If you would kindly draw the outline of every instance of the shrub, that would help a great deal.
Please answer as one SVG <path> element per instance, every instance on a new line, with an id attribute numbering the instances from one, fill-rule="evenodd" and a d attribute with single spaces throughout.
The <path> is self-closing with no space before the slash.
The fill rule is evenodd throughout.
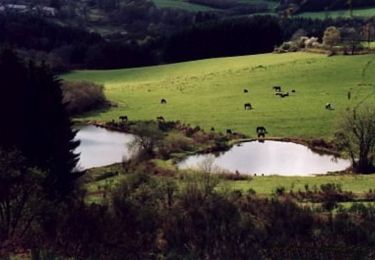
<path id="1" fill-rule="evenodd" d="M 275 197 L 279 197 L 285 195 L 286 189 L 285 191 L 285 187 L 281 186 L 279 186 L 274 190 L 273 194 Z"/>
<path id="2" fill-rule="evenodd" d="M 191 150 L 193 145 L 193 140 L 187 137 L 180 133 L 176 132 L 172 132 L 165 138 L 164 143 L 164 147 L 170 152 L 178 152 L 186 150 Z"/>
<path id="3" fill-rule="evenodd" d="M 90 82 L 84 81 L 79 82 L 64 82 L 62 87 L 64 96 L 63 100 L 67 105 L 67 110 L 70 115 L 75 115 L 84 113 L 94 109 L 100 109 L 109 106 L 109 102 L 107 100 L 104 93 L 104 86 L 100 85 Z"/>
<path id="4" fill-rule="evenodd" d="M 95 181 L 99 181 L 107 179 L 113 177 L 117 176 L 120 174 L 117 172 L 108 172 L 104 173 L 100 175 L 95 177 L 94 179 Z"/>

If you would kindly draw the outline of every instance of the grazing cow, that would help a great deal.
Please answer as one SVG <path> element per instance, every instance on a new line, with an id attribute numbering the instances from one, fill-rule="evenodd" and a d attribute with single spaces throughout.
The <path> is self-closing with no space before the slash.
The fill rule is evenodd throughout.
<path id="1" fill-rule="evenodd" d="M 231 129 L 227 129 L 226 132 L 228 134 L 232 134 L 232 130 Z"/>
<path id="2" fill-rule="evenodd" d="M 273 89 L 277 92 L 281 92 L 281 86 L 273 86 Z"/>
<path id="3" fill-rule="evenodd" d="M 215 130 L 215 128 L 213 127 L 211 127 L 211 131 L 214 132 Z"/>
<path id="4" fill-rule="evenodd" d="M 167 103 L 166 99 L 162 98 L 164 99 L 161 99 L 160 103 L 163 104 L 167 104 Z"/>
<path id="5" fill-rule="evenodd" d="M 256 132 L 259 133 L 267 133 L 267 131 L 265 127 L 263 126 L 259 126 L 256 128 Z"/>
<path id="6" fill-rule="evenodd" d="M 293 93 L 296 93 L 296 90 L 294 89 L 290 91 Z"/>
<path id="7" fill-rule="evenodd" d="M 119 116 L 119 118 L 121 121 L 123 123 L 128 121 L 128 116 L 124 115 L 126 116 Z"/>
<path id="8" fill-rule="evenodd" d="M 252 108 L 252 107 L 251 103 L 245 103 L 244 105 L 244 109 L 247 110 L 251 110 Z"/>
<path id="9" fill-rule="evenodd" d="M 333 110 L 334 109 L 332 104 L 330 103 L 326 103 L 325 108 L 327 110 Z"/>
<path id="10" fill-rule="evenodd" d="M 264 139 L 265 135 L 266 133 L 267 135 L 267 131 L 265 127 L 263 126 L 258 126 L 256 129 L 256 130 L 258 137 L 258 138 L 263 137 Z"/>
<path id="11" fill-rule="evenodd" d="M 158 116 L 157 119 L 157 121 L 165 121 L 164 117 L 162 116 Z"/>
<path id="12" fill-rule="evenodd" d="M 243 89 L 245 90 L 242 92 L 247 93 L 248 93 L 248 90 L 247 89 Z"/>
<path id="13" fill-rule="evenodd" d="M 281 93 L 280 96 L 282 98 L 289 96 L 289 92 L 285 92 L 287 93 Z"/>

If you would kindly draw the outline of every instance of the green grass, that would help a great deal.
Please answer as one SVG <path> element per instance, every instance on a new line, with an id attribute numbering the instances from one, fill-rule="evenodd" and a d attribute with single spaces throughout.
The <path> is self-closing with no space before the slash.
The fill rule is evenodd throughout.
<path id="1" fill-rule="evenodd" d="M 327 176 L 305 177 L 264 176 L 259 176 L 255 177 L 250 181 L 226 181 L 223 185 L 230 188 L 245 191 L 251 189 L 255 190 L 257 194 L 266 195 L 270 195 L 278 187 L 282 186 L 286 188 L 286 191 L 293 190 L 293 191 L 304 190 L 305 184 L 308 184 L 311 190 L 315 184 L 318 187 L 323 184 L 332 183 L 341 184 L 344 191 L 352 191 L 353 193 L 362 194 L 369 191 L 369 189 L 375 189 L 375 175 L 342 175 L 340 176 Z"/>
<path id="2" fill-rule="evenodd" d="M 222 11 L 221 9 L 210 7 L 205 5 L 190 3 L 188 1 L 184 0 L 153 0 L 153 1 L 157 7 L 162 8 L 174 8 L 181 9 L 193 12 L 218 11 Z M 251 3 L 249 4 L 267 3 L 269 7 L 269 8 L 273 9 L 277 6 L 277 2 L 269 0 L 240 0 L 237 2 L 242 3 Z"/>
<path id="3" fill-rule="evenodd" d="M 254 177 L 250 180 L 239 181 L 221 180 L 218 185 L 218 189 L 222 191 L 230 190 L 239 190 L 245 192 L 252 188 L 259 196 L 269 196 L 280 186 L 284 187 L 288 193 L 291 190 L 296 191 L 305 189 L 305 185 L 307 184 L 311 190 L 323 184 L 332 183 L 341 184 L 343 191 L 351 191 L 361 197 L 371 189 L 375 190 L 375 175 L 357 175 L 323 175 L 314 177 L 284 176 L 258 176 Z M 120 164 L 114 164 L 116 165 L 92 169 L 89 170 L 86 176 L 90 178 L 85 184 L 85 187 L 88 193 L 87 202 L 93 202 L 100 203 L 103 199 L 102 193 L 105 189 L 108 192 L 112 191 L 123 181 L 130 175 L 125 174 Z M 175 177 L 171 177 L 157 176 L 161 181 L 167 178 L 175 180 L 181 188 L 190 176 L 194 176 L 193 172 L 181 172 L 182 175 L 178 175 Z M 98 176 L 106 172 L 118 172 L 119 175 L 95 182 L 95 177 Z M 174 167 L 168 162 L 159 160 L 154 161 L 157 165 L 173 171 Z M 187 179 L 180 177 L 187 176 Z"/>
<path id="4" fill-rule="evenodd" d="M 218 11 L 218 9 L 217 9 L 202 5 L 191 3 L 181 0 L 153 0 L 153 1 L 157 7 L 162 8 L 173 8 L 182 9 L 193 12 L 197 12 L 202 11 L 200 12 L 209 11 Z"/>
<path id="5" fill-rule="evenodd" d="M 79 118 L 83 120 L 109 121 L 123 115 L 128 115 L 130 120 L 141 120 L 154 119 L 162 114 L 167 120 L 176 120 L 200 126 L 207 130 L 214 126 L 217 131 L 223 131 L 227 128 L 254 136 L 256 126 L 263 125 L 267 127 L 271 136 L 313 138 L 322 137 L 329 138 L 333 136 L 336 122 L 348 106 L 354 106 L 364 98 L 370 103 L 375 101 L 374 87 L 368 84 L 374 84 L 375 62 L 371 63 L 364 78 L 361 73 L 366 64 L 375 60 L 374 55 L 328 57 L 324 55 L 308 53 L 291 53 L 287 54 L 271 54 L 211 59 L 167 65 L 141 68 L 100 71 L 75 71 L 62 77 L 66 80 L 87 80 L 104 84 L 107 97 L 119 105 L 106 111 L 94 112 Z M 289 97 L 283 99 L 274 95 L 272 85 L 281 85 L 285 91 L 295 89 L 296 93 Z M 251 102 L 255 109 L 251 111 L 245 111 L 242 106 L 247 102 Z M 332 103 L 336 109 L 328 112 L 324 107 L 327 102 Z M 169 104 L 160 105 L 160 98 L 165 98 Z M 352 99 L 348 102 L 346 93 L 352 91 Z M 249 90 L 248 94 L 243 93 L 244 88 Z"/>
<path id="6" fill-rule="evenodd" d="M 323 12 L 325 11 L 317 12 L 308 12 L 302 13 L 296 16 L 316 19 L 337 18 L 341 17 L 344 18 L 349 18 L 350 14 L 348 10 L 338 10 L 336 11 L 331 11 Z M 375 16 L 375 8 L 365 8 L 361 9 L 357 9 L 353 10 L 353 16 L 356 17 L 371 17 Z"/>

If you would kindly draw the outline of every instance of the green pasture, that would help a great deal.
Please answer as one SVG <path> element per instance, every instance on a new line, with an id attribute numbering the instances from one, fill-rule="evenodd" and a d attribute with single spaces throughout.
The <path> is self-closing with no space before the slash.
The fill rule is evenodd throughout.
<path id="1" fill-rule="evenodd" d="M 277 176 L 259 176 L 255 177 L 250 181 L 226 181 L 223 185 L 228 187 L 231 189 L 246 191 L 252 189 L 257 193 L 263 195 L 270 195 L 275 191 L 277 187 L 284 187 L 287 192 L 292 191 L 305 190 L 305 185 L 308 185 L 309 189 L 313 190 L 315 185 L 319 189 L 320 185 L 330 183 L 341 184 L 343 191 L 350 191 L 356 194 L 362 194 L 367 192 L 371 189 L 375 189 L 375 175 L 339 175 L 337 176 L 325 175 L 320 176 L 304 177 L 295 176 L 291 177 Z"/>
<path id="2" fill-rule="evenodd" d="M 349 10 L 336 10 L 334 11 L 330 11 L 312 12 L 308 12 L 302 13 L 297 16 L 301 17 L 310 18 L 316 19 L 337 18 L 349 18 L 350 14 Z M 375 16 L 375 8 L 362 8 L 360 9 L 354 9 L 353 12 L 353 17 L 371 17 Z"/>
<path id="3" fill-rule="evenodd" d="M 338 56 L 328 57 L 324 55 L 298 52 L 286 54 L 268 54 L 210 59 L 167 65 L 139 68 L 101 71 L 77 71 L 64 75 L 63 79 L 71 81 L 78 80 L 87 80 L 103 84 L 108 98 L 118 105 L 105 111 L 96 111 L 78 118 L 84 120 L 110 121 L 126 114 L 130 120 L 147 120 L 162 116 L 168 120 L 178 120 L 195 126 L 199 125 L 208 131 L 211 127 L 223 132 L 228 128 L 254 137 L 256 127 L 262 125 L 268 129 L 269 136 L 313 138 L 331 138 L 335 132 L 337 120 L 350 107 L 354 107 L 360 103 L 375 103 L 375 77 L 375 55 L 347 56 Z M 281 85 L 284 92 L 289 91 L 291 97 L 279 98 L 271 88 L 275 85 Z M 246 112 L 243 105 L 249 101 L 255 109 Z M 332 103 L 335 109 L 331 111 L 325 109 L 325 103 Z M 168 103 L 164 105 L 159 103 L 163 97 Z M 347 94 L 350 90 L 352 99 L 348 101 Z M 248 89 L 248 93 L 244 93 L 244 89 Z M 295 93 L 290 92 L 294 89 Z"/>
<path id="4" fill-rule="evenodd" d="M 153 1 L 157 7 L 162 8 L 170 8 L 183 9 L 188 11 L 197 12 L 202 11 L 200 12 L 209 11 L 217 11 L 217 9 L 202 5 L 191 3 L 181 0 L 153 0 Z"/>
<path id="5" fill-rule="evenodd" d="M 182 9 L 193 12 L 216 11 L 220 11 L 220 9 L 215 8 L 200 4 L 191 3 L 186 0 L 153 0 L 153 1 L 157 7 L 164 8 L 173 8 Z M 241 3 L 249 3 L 254 4 L 263 3 L 267 3 L 270 8 L 274 8 L 278 5 L 276 1 L 268 0 L 239 0 L 236 2 Z"/>

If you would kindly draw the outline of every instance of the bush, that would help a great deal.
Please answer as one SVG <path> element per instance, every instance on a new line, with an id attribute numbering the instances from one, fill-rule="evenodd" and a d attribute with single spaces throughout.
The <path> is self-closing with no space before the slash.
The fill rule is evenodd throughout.
<path id="1" fill-rule="evenodd" d="M 63 91 L 64 98 L 63 99 L 64 103 L 67 103 L 67 110 L 70 115 L 75 115 L 84 113 L 94 109 L 99 109 L 104 108 L 109 106 L 109 103 L 106 98 L 104 92 L 104 86 L 85 81 L 79 82 L 64 82 L 62 87 Z"/>
<path id="2" fill-rule="evenodd" d="M 170 152 L 180 152 L 186 150 L 191 150 L 194 144 L 192 139 L 189 138 L 180 133 L 176 132 L 172 132 L 165 138 L 164 143 L 164 147 Z"/>

